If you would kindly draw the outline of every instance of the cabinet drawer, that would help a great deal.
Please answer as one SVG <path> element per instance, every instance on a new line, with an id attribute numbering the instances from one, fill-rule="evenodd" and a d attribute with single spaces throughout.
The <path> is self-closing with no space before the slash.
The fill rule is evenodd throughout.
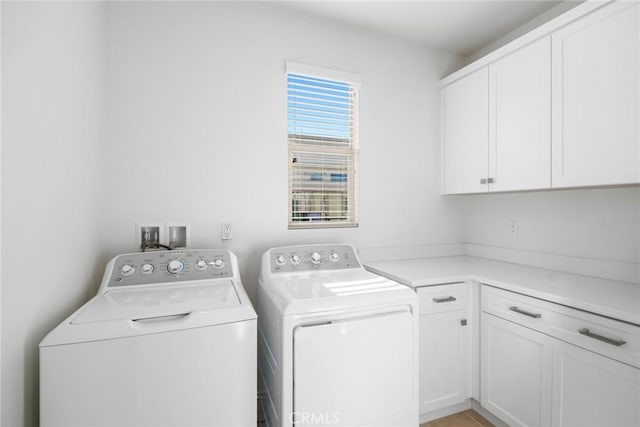
<path id="1" fill-rule="evenodd" d="M 481 291 L 481 311 L 503 318 L 589 350 L 640 368 L 640 327 L 569 307 L 489 286 L 483 285 Z"/>
<path id="2" fill-rule="evenodd" d="M 419 299 L 419 311 L 420 315 L 446 312 L 464 309 L 469 305 L 470 286 L 464 282 L 431 286 L 417 288 Z"/>

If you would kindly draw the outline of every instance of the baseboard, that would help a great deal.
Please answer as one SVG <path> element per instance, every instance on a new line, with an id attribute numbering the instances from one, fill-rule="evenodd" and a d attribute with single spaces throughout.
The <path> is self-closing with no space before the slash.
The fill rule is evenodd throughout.
<path id="1" fill-rule="evenodd" d="M 387 260 L 410 259 L 466 255 L 466 245 L 463 243 L 454 243 L 452 244 L 441 244 L 427 245 L 405 246 L 381 247 L 373 247 L 359 248 L 358 253 L 362 262 L 369 262 Z"/>
<path id="2" fill-rule="evenodd" d="M 469 409 L 473 409 L 474 410 L 490 422 L 496 427 L 509 427 L 508 425 L 481 406 L 479 402 L 472 398 L 469 398 L 464 402 L 426 413 L 421 415 L 419 420 L 420 424 L 426 423 L 436 419 L 462 412 Z"/>
<path id="3" fill-rule="evenodd" d="M 496 427 L 509 427 L 508 425 L 487 410 L 481 406 L 479 402 L 473 399 L 471 403 L 471 408 L 477 412 L 482 416 L 489 421 Z"/>
<path id="4" fill-rule="evenodd" d="M 425 413 L 420 415 L 420 424 L 424 423 L 440 418 L 444 417 L 467 410 L 472 408 L 472 399 L 468 399 L 463 402 L 440 409 Z"/>
<path id="5" fill-rule="evenodd" d="M 576 257 L 497 247 L 471 243 L 466 243 L 466 255 L 512 263 L 565 272 L 601 278 L 611 280 L 640 283 L 640 264 L 636 263 L 605 260 L 593 258 Z"/>

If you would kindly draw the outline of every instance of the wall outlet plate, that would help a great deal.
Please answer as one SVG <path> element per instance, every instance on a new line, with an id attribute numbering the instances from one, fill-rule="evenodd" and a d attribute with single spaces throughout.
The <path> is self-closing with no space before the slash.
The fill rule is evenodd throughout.
<path id="1" fill-rule="evenodd" d="M 513 237 L 517 237 L 519 234 L 519 221 L 517 220 L 509 220 L 510 228 L 510 235 Z"/>
<path id="2" fill-rule="evenodd" d="M 232 238 L 232 225 L 229 223 L 222 224 L 221 240 L 231 240 Z"/>

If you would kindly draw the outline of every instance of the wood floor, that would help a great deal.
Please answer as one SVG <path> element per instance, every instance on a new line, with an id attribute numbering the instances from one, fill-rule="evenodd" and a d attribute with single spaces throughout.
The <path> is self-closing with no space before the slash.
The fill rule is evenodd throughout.
<path id="1" fill-rule="evenodd" d="M 471 409 L 459 413 L 434 420 L 420 425 L 420 427 L 494 427 L 491 423 L 475 411 Z"/>
<path id="2" fill-rule="evenodd" d="M 475 411 L 471 409 L 422 424 L 418 427 L 493 427 L 495 426 Z M 260 427 L 266 425 L 262 411 L 261 405 L 258 405 L 258 418 L 257 427 Z"/>

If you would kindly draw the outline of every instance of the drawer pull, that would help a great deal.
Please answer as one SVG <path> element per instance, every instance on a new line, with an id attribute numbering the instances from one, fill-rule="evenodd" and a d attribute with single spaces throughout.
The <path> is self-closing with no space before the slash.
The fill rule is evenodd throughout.
<path id="1" fill-rule="evenodd" d="M 508 308 L 510 309 L 509 310 L 534 318 L 541 318 L 542 316 L 541 314 L 537 313 L 533 313 L 520 309 L 516 306 L 512 306 Z"/>
<path id="2" fill-rule="evenodd" d="M 623 345 L 627 342 L 626 341 L 619 339 L 614 339 L 603 336 L 592 332 L 587 328 L 581 328 L 579 331 L 580 334 L 590 337 L 595 339 L 618 347 Z"/>
<path id="3" fill-rule="evenodd" d="M 441 303 L 450 302 L 456 301 L 456 298 L 452 296 L 447 296 L 449 297 L 436 298 L 432 298 L 433 302 L 437 303 Z"/>

